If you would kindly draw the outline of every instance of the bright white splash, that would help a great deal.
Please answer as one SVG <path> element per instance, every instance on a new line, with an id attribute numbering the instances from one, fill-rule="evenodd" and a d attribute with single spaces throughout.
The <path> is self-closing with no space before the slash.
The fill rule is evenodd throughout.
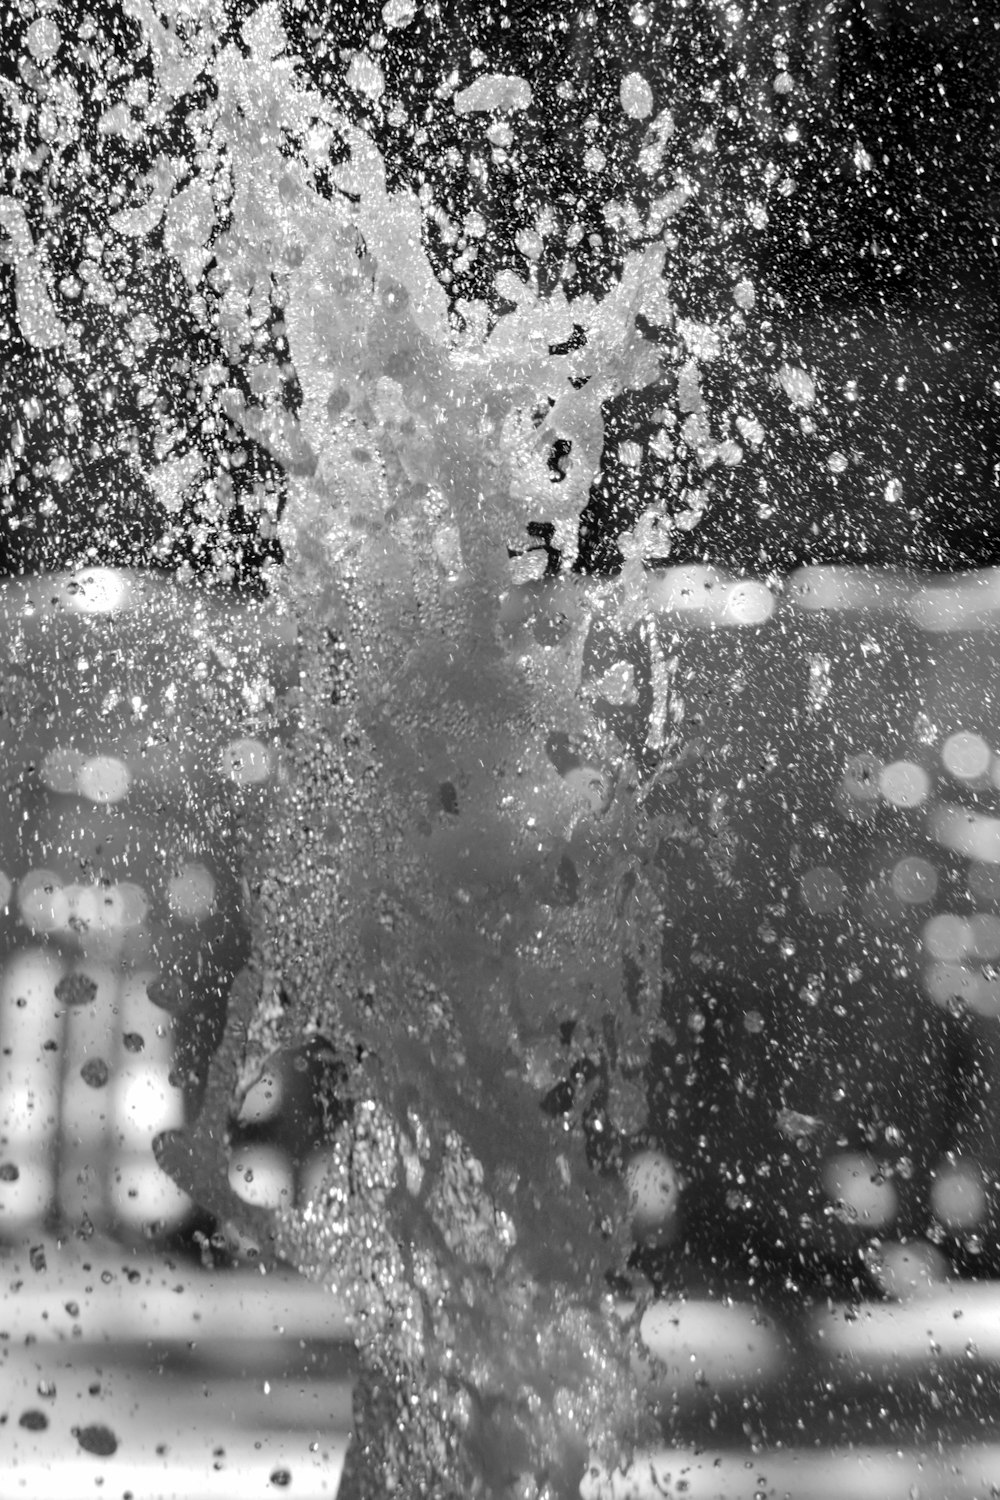
<path id="1" fill-rule="evenodd" d="M 623 78 L 620 88 L 620 100 L 623 111 L 630 119 L 641 120 L 651 115 L 653 108 L 653 92 L 647 80 L 642 74 L 634 72 Z"/>
<path id="2" fill-rule="evenodd" d="M 467 88 L 455 94 L 453 103 L 456 114 L 483 112 L 519 111 L 527 109 L 531 102 L 532 95 L 530 86 L 524 79 L 515 75 L 488 74 L 482 76 Z"/>

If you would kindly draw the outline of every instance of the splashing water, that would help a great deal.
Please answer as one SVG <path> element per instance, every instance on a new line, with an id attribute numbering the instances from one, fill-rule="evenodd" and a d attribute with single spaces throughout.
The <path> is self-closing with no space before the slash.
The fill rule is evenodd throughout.
<path id="1" fill-rule="evenodd" d="M 116 243 L 161 241 L 197 302 L 211 288 L 220 342 L 245 379 L 207 370 L 227 414 L 288 476 L 281 535 L 288 566 L 271 580 L 275 602 L 299 620 L 300 682 L 284 705 L 291 731 L 284 774 L 250 862 L 256 954 L 238 985 L 197 1126 L 167 1147 L 168 1162 L 200 1200 L 242 1223 L 347 1301 L 363 1361 L 357 1437 L 344 1490 L 359 1494 L 551 1496 L 574 1491 L 588 1457 L 623 1464 L 646 1419 L 631 1359 L 638 1313 L 624 1323 L 605 1289 L 629 1249 L 622 1181 L 631 1144 L 642 1139 L 648 1048 L 662 1029 L 662 929 L 669 896 L 658 852 L 663 830 L 648 794 L 654 773 L 677 752 L 669 657 L 655 629 L 644 562 L 669 555 L 671 531 L 697 525 L 716 473 L 735 468 L 764 436 L 755 414 L 735 403 L 729 427 L 711 414 L 702 372 L 728 358 L 754 308 L 755 288 L 733 246 L 767 218 L 751 190 L 730 204 L 726 306 L 713 323 L 679 316 L 672 299 L 677 217 L 694 198 L 719 206 L 710 128 L 693 139 L 687 171 L 664 165 L 679 127 L 640 71 L 623 67 L 618 100 L 634 141 L 636 193 L 602 205 L 620 253 L 615 278 L 590 293 L 551 271 L 548 239 L 571 246 L 583 237 L 554 202 L 518 231 L 519 261 L 471 296 L 427 249 L 430 222 L 447 242 L 451 226 L 429 187 L 392 186 L 373 137 L 309 83 L 270 4 L 231 35 L 210 7 L 190 6 L 168 23 L 144 0 L 128 7 L 151 79 L 107 112 L 106 135 L 160 131 L 161 148 L 108 223 Z M 344 1060 L 351 1114 L 329 1142 L 329 1174 L 311 1202 L 265 1222 L 227 1188 L 226 1126 L 273 1052 L 321 1034 Z M 652 453 L 672 499 L 625 515 L 621 574 L 605 583 L 583 577 L 581 515 L 609 464 L 623 482 Z M 40 350 L 71 342 L 22 207 L 5 197 L 0 211 L 15 265 L 22 336 Z M 533 92 L 523 77 L 487 71 L 453 95 L 455 117 L 481 120 L 496 165 L 506 161 Z M 30 70 L 47 104 L 48 164 L 71 147 L 75 101 L 44 74 L 62 43 L 53 19 L 29 27 Z M 148 480 L 165 504 L 199 480 L 199 458 L 164 449 Z M 375 51 L 352 54 L 345 83 L 374 110 L 387 85 Z M 625 397 L 645 400 L 646 427 L 610 448 L 606 413 Z M 813 404 L 813 377 L 786 363 L 777 377 L 793 409 Z M 768 130 L 771 108 L 742 63 L 751 128 Z M 249 355 L 278 324 L 288 367 Z M 489 226 L 477 208 L 464 221 L 465 256 Z M 584 163 L 600 174 L 609 148 L 593 128 Z M 407 27 L 413 10 L 392 0 L 382 14 L 387 29 Z M 749 30 L 734 23 L 725 44 L 738 53 Z"/>

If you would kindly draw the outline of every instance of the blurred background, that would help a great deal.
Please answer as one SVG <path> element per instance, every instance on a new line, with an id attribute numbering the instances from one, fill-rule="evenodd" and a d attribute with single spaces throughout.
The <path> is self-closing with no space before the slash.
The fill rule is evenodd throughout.
<path id="1" fill-rule="evenodd" d="M 683 704 L 686 754 L 649 793 L 671 798 L 675 900 L 666 951 L 672 1024 L 649 1077 L 654 1112 L 629 1158 L 636 1248 L 632 1266 L 658 1289 L 643 1335 L 664 1363 L 651 1377 L 664 1438 L 617 1493 L 763 1494 L 978 1496 L 1000 1480 L 995 1411 L 1000 1358 L 997 1211 L 997 1027 L 1000 1014 L 1000 719 L 995 666 L 1000 630 L 1000 576 L 988 569 L 958 580 L 882 570 L 806 567 L 772 588 L 697 564 L 655 575 L 655 629 L 676 658 L 673 704 Z M 335 1493 L 350 1423 L 352 1359 L 342 1312 L 331 1295 L 279 1267 L 261 1274 L 260 1246 L 190 1200 L 159 1167 L 152 1142 L 197 1110 L 231 982 L 248 955 L 240 849 L 281 769 L 279 690 L 293 678 L 294 632 L 272 608 L 177 584 L 166 576 L 101 568 L 7 582 L 0 593 L 3 639 L 0 1027 L 0 1216 L 6 1452 L 23 1493 L 42 1496 L 100 1482 L 122 1494 Z M 312 1200 L 335 1125 L 336 1059 L 323 1046 L 275 1056 L 232 1124 L 229 1181 L 247 1203 L 273 1208 Z M 706 802 L 717 846 L 700 844 Z"/>

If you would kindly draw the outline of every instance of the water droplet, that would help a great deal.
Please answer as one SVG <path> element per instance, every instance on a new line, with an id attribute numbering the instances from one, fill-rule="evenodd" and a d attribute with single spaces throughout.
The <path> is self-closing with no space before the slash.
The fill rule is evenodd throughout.
<path id="1" fill-rule="evenodd" d="M 118 1439 L 111 1429 L 103 1424 L 96 1423 L 80 1427 L 75 1427 L 70 1430 L 81 1448 L 97 1456 L 106 1457 L 113 1455 L 118 1449 Z"/>
<path id="2" fill-rule="evenodd" d="M 152 1004 L 162 1009 L 172 1011 L 180 1005 L 184 995 L 184 989 L 179 979 L 172 975 L 159 975 L 147 982 L 146 989 L 147 995 Z"/>
<path id="3" fill-rule="evenodd" d="M 73 972 L 63 977 L 55 987 L 55 996 L 63 1004 L 70 1006 L 80 1006 L 90 1004 L 96 999 L 98 990 L 96 982 L 86 974 L 79 972 Z"/>
<path id="4" fill-rule="evenodd" d="M 101 1058 L 90 1058 L 80 1067 L 80 1074 L 83 1080 L 89 1086 L 96 1089 L 106 1085 L 110 1076 L 110 1072 L 107 1062 Z"/>

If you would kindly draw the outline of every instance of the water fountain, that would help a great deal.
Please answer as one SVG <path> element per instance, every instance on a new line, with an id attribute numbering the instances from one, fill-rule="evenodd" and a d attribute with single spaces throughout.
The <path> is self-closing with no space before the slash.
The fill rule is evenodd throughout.
<path id="1" fill-rule="evenodd" d="M 792 76 L 776 29 L 764 44 L 738 9 L 691 8 L 725 66 L 715 79 L 666 101 L 640 66 L 647 9 L 630 12 L 635 57 L 612 57 L 624 141 L 613 168 L 629 189 L 600 203 L 603 245 L 572 193 L 539 201 L 501 266 L 488 191 L 491 173 L 518 176 L 518 130 L 539 131 L 528 80 L 475 56 L 476 77 L 448 76 L 434 96 L 456 127 L 481 136 L 461 217 L 437 200 L 432 172 L 408 186 L 391 172 L 364 114 L 409 130 L 418 157 L 427 132 L 388 91 L 384 39 L 412 23 L 415 7 L 388 0 L 376 38 L 338 58 L 347 93 L 317 87 L 315 60 L 295 55 L 277 5 L 263 4 L 239 24 L 214 6 L 191 4 L 167 20 L 145 0 L 131 0 L 122 23 L 142 67 L 100 118 L 104 139 L 141 145 L 146 167 L 118 191 L 88 264 L 90 301 L 116 309 L 115 268 L 151 246 L 181 269 L 174 292 L 214 333 L 202 378 L 217 407 L 244 436 L 222 496 L 205 484 L 198 453 L 171 440 L 167 414 L 147 483 L 166 509 L 212 532 L 251 450 L 282 470 L 285 493 L 279 521 L 273 484 L 253 491 L 287 561 L 268 578 L 272 605 L 298 620 L 298 678 L 276 710 L 286 730 L 286 761 L 249 859 L 254 954 L 232 991 L 225 1037 L 209 1066 L 200 1117 L 161 1145 L 161 1159 L 194 1198 L 337 1292 L 349 1306 L 362 1363 L 356 1437 L 342 1494 L 551 1499 L 577 1493 L 587 1465 L 620 1466 L 650 1429 L 636 1349 L 643 1296 L 621 1281 L 630 1247 L 628 1167 L 642 1146 L 650 1049 L 672 1021 L 662 973 L 674 875 L 664 852 L 679 835 L 667 787 L 693 756 L 671 635 L 656 623 L 666 605 L 705 610 L 721 628 L 763 625 L 774 609 L 769 589 L 702 571 L 661 581 L 655 571 L 767 437 L 738 375 L 755 320 L 752 236 L 767 223 L 767 197 L 795 191 L 780 162 Z M 330 1133 L 328 1176 L 310 1203 L 269 1216 L 246 1208 L 229 1187 L 228 1125 L 271 1054 L 317 1035 L 342 1059 L 349 1116 Z M 25 30 L 25 86 L 37 95 L 38 127 L 24 125 L 24 173 L 71 172 L 79 97 L 59 73 L 65 22 L 41 6 Z M 24 206 L 4 197 L 0 210 L 15 264 L 20 331 L 35 349 L 80 346 L 71 286 L 58 294 Z M 777 360 L 760 377 L 803 431 L 816 432 L 817 382 L 799 363 Z M 726 799 L 707 797 L 691 834 L 720 890 L 732 877 Z M 602 481 L 616 493 L 602 524 L 620 548 L 620 568 L 594 571 L 596 515 L 580 524 Z M 153 299 L 125 330 L 140 370 L 163 335 Z M 582 121 L 584 170 L 600 177 L 608 152 L 597 121 Z M 690 215 L 711 226 L 713 260 L 687 265 Z M 699 311 L 679 305 L 675 285 L 701 280 Z M 836 475 L 849 459 L 834 448 L 826 461 Z M 573 99 L 570 71 L 554 93 Z"/>
<path id="2" fill-rule="evenodd" d="M 660 377 L 655 347 L 635 329 L 637 314 L 663 315 L 662 245 L 633 252 L 619 282 L 601 299 L 548 294 L 508 273 L 501 289 L 515 309 L 492 326 L 488 306 L 465 306 L 459 328 L 421 247 L 422 206 L 410 191 L 390 191 L 372 141 L 297 82 L 272 12 L 244 31 L 251 55 L 216 62 L 238 209 L 213 249 L 236 307 L 279 260 L 285 336 L 302 391 L 293 437 L 286 413 L 238 412 L 253 433 L 276 416 L 298 459 L 282 524 L 291 567 L 277 587 L 300 618 L 302 659 L 286 792 L 277 800 L 255 877 L 257 950 L 244 990 L 250 1013 L 231 1018 L 240 1049 L 235 1096 L 271 1050 L 318 1031 L 348 1060 L 353 1122 L 331 1145 L 330 1179 L 318 1201 L 272 1228 L 279 1250 L 348 1297 L 365 1366 L 353 1482 L 361 1492 L 557 1494 L 576 1487 L 588 1452 L 617 1463 L 640 1418 L 625 1329 L 617 1326 L 603 1274 L 623 1258 L 622 1143 L 642 1126 L 644 1057 L 659 1024 L 661 878 L 654 865 L 655 826 L 638 802 L 642 773 L 608 733 L 601 678 L 633 669 L 625 636 L 646 612 L 639 549 L 624 581 L 595 588 L 572 576 L 578 525 L 603 447 L 599 405 L 617 385 L 640 387 Z M 567 577 L 543 581 L 545 550 L 517 559 L 539 518 Z M 334 195 L 321 198 L 309 176 L 337 143 Z M 171 210 L 191 243 L 211 232 L 183 203 Z M 647 737 L 655 750 L 666 733 L 661 686 Z M 313 154 L 297 161 L 279 149 L 293 130 Z M 556 438 L 569 450 L 562 475 L 545 460 Z M 195 1136 L 217 1140 L 221 1121 L 206 1110 Z M 485 79 L 500 106 L 511 79 Z M 573 1102 L 544 1107 L 562 1087 Z"/>

